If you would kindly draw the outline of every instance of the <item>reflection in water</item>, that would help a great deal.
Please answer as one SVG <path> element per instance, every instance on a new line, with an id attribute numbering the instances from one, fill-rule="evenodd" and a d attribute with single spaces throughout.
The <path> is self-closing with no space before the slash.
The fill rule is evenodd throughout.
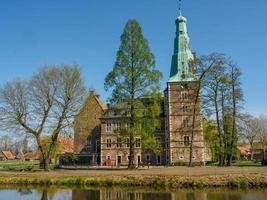
<path id="1" fill-rule="evenodd" d="M 5 199 L 11 200 L 20 199 L 24 200 L 28 199 L 45 200 L 266 200 L 267 190 L 236 191 L 226 190 L 208 190 L 198 191 L 190 190 L 168 191 L 163 191 L 132 189 L 127 190 L 127 189 L 86 189 L 60 189 L 51 188 L 47 189 L 24 189 L 14 190 L 10 189 L 0 190 L 0 200 Z"/>

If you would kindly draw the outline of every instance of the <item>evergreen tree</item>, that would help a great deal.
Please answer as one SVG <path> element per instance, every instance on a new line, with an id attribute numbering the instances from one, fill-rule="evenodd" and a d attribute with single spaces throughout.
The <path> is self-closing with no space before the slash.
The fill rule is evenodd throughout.
<path id="1" fill-rule="evenodd" d="M 160 101 L 161 97 L 158 92 L 159 90 L 159 82 L 162 76 L 161 72 L 155 68 L 155 63 L 154 56 L 151 52 L 147 40 L 143 37 L 142 30 L 139 24 L 136 20 L 129 20 L 127 23 L 121 36 L 121 43 L 113 70 L 108 74 L 105 80 L 105 89 L 107 90 L 112 89 L 112 96 L 110 100 L 112 104 L 119 104 L 122 102 L 128 106 L 121 113 L 123 124 L 120 132 L 126 137 L 129 138 L 129 151 L 130 149 L 129 163 L 128 167 L 131 168 L 135 167 L 134 160 L 134 155 L 136 142 L 140 142 L 135 139 L 141 138 L 142 144 L 142 148 L 148 147 L 154 150 L 158 149 L 159 144 L 153 135 L 154 130 L 159 124 L 159 116 L 161 112 L 161 108 Z"/>

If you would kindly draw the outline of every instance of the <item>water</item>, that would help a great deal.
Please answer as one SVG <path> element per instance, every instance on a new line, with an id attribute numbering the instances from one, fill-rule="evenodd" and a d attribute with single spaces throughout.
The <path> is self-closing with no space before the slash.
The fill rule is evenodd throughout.
<path id="1" fill-rule="evenodd" d="M 17 199 L 26 200 L 267 200 L 267 190 L 252 190 L 244 191 L 222 190 L 182 190 L 172 191 L 162 190 L 140 189 L 116 189 L 112 188 L 108 189 L 67 189 L 69 188 L 61 189 L 52 188 L 46 189 L 42 188 L 34 189 L 27 189 L 0 189 L 0 200 L 19 200 Z"/>

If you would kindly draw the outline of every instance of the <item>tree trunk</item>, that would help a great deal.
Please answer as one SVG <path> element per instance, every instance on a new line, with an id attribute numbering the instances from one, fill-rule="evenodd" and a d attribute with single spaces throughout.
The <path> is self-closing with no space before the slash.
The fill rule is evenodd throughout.
<path id="1" fill-rule="evenodd" d="M 49 167 L 50 159 L 46 157 L 44 161 L 44 169 L 45 171 L 49 171 Z"/>
<path id="2" fill-rule="evenodd" d="M 266 152 L 264 147 L 263 149 L 263 161 L 267 160 L 266 159 Z"/>
<path id="3" fill-rule="evenodd" d="M 232 164 L 233 156 L 233 151 L 235 147 L 236 141 L 236 94 L 235 81 L 236 81 L 234 77 L 234 70 L 232 67 L 232 102 L 233 106 L 232 117 L 232 128 L 231 141 L 230 145 L 229 158 L 227 164 L 229 166 L 233 165 Z"/>
<path id="4" fill-rule="evenodd" d="M 219 166 L 222 166 L 223 164 L 223 159 L 222 144 L 222 139 L 221 126 L 219 116 L 219 112 L 217 98 L 217 89 L 216 89 L 214 101 L 216 116 L 217 129 L 219 134 Z"/>
<path id="5" fill-rule="evenodd" d="M 128 169 L 134 169 L 135 167 L 134 158 L 135 160 L 134 151 L 134 138 L 132 134 L 130 136 L 130 154 L 129 158 L 130 157 L 128 165 Z"/>
<path id="6" fill-rule="evenodd" d="M 198 81 L 197 89 L 196 91 L 196 95 L 194 101 L 193 116 L 192 125 L 192 129 L 190 143 L 190 151 L 189 162 L 188 166 L 191 167 L 192 167 L 193 163 L 192 165 L 193 148 L 194 134 L 195 124 L 196 118 L 197 104 L 199 100 L 200 85 L 200 81 Z"/>
<path id="7" fill-rule="evenodd" d="M 253 161 L 254 152 L 253 143 L 253 142 L 250 143 L 251 149 L 250 160 Z"/>

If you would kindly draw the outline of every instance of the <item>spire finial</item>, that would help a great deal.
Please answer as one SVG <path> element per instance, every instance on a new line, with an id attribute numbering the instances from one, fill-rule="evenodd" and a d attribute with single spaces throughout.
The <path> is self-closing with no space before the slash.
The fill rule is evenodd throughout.
<path id="1" fill-rule="evenodd" d="M 182 16 L 182 0 L 179 0 L 179 16 Z"/>

